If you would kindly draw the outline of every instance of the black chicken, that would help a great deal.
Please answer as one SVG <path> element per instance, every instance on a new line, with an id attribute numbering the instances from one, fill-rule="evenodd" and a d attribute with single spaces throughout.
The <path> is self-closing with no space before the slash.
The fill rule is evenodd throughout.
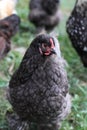
<path id="1" fill-rule="evenodd" d="M 77 0 L 74 8 L 67 22 L 66 29 L 67 27 L 67 32 L 71 41 L 73 46 L 79 55 L 85 67 L 87 67 L 87 0 Z"/>
<path id="2" fill-rule="evenodd" d="M 18 30 L 20 22 L 20 18 L 15 14 L 13 14 L 1 20 L 0 21 L 0 59 L 2 59 L 10 50 L 11 45 L 11 41 L 10 41 L 12 36 L 14 36 Z"/>
<path id="3" fill-rule="evenodd" d="M 36 26 L 37 30 L 38 33 L 42 32 L 44 30 L 49 32 L 53 30 L 55 26 L 59 23 L 60 19 L 60 9 L 59 11 L 60 0 L 31 0 L 29 6 L 30 11 L 29 16 L 29 20 Z"/>
<path id="4" fill-rule="evenodd" d="M 38 130 L 57 130 L 60 128 L 61 122 L 68 115 L 70 111 L 71 105 L 70 96 L 68 90 L 68 84 L 67 75 L 65 69 L 64 70 L 63 60 L 61 57 L 59 45 L 57 39 L 53 37 L 46 35 L 38 35 L 32 42 L 30 46 L 26 52 L 24 57 L 19 67 L 13 75 L 9 84 L 8 97 L 9 100 L 14 110 L 20 118 L 16 118 L 21 121 L 22 127 L 24 122 L 28 122 L 30 125 L 33 121 L 37 126 Z M 8 120 L 11 119 L 10 115 L 9 117 L 8 115 Z M 12 129 L 13 130 L 17 130 L 17 125 L 16 125 L 16 129 Z M 11 127 L 12 128 L 11 124 L 13 124 L 12 122 L 10 125 Z M 17 124 L 17 121 L 14 123 Z M 10 122 L 12 121 L 7 121 Z"/>

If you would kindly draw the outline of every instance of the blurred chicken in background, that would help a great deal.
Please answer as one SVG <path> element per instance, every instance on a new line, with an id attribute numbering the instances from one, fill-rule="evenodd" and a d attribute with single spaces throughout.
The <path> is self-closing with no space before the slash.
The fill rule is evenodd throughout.
<path id="1" fill-rule="evenodd" d="M 60 6 L 60 0 L 30 0 L 29 7 L 30 11 L 29 16 L 29 20 L 34 24 L 36 28 L 36 32 L 39 33 L 45 32 L 49 32 L 53 31 L 54 27 L 56 27 L 59 23 L 61 16 L 61 12 L 59 8 Z"/>
<path id="2" fill-rule="evenodd" d="M 20 22 L 20 18 L 16 15 L 15 5 L 16 7 L 17 0 L 0 0 L 0 59 L 1 59 L 10 51 L 11 45 L 11 41 L 10 41 L 12 36 L 14 36 L 18 30 Z"/>
<path id="3" fill-rule="evenodd" d="M 17 0 L 0 0 L 0 19 L 2 19 L 6 17 L 12 15 L 10 14 L 16 13 L 15 6 L 16 6 Z"/>

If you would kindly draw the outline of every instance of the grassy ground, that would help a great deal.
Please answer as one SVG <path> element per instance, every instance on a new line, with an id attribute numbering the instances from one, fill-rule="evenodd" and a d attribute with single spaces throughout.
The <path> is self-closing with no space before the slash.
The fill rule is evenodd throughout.
<path id="1" fill-rule="evenodd" d="M 66 121 L 64 121 L 61 130 L 87 130 L 87 87 L 87 69 L 84 68 L 77 54 L 72 47 L 65 30 L 65 24 L 70 12 L 74 6 L 75 0 L 61 0 L 62 2 L 61 6 L 63 13 L 62 21 L 61 22 L 59 27 L 56 27 L 55 32 L 58 33 L 59 33 L 58 39 L 59 39 L 61 49 L 63 57 L 65 58 L 68 64 L 67 69 L 68 76 L 70 85 L 70 92 L 72 95 L 72 109 L 71 113 Z M 0 62 L 0 129 L 5 130 L 7 130 L 7 126 L 5 118 L 5 114 L 6 110 L 10 108 L 10 104 L 6 101 L 5 96 L 5 92 L 6 86 L 7 86 L 11 76 L 20 63 L 21 60 L 23 56 L 25 50 L 29 45 L 31 41 L 34 37 L 35 30 L 34 26 L 30 23 L 29 23 L 27 19 L 28 13 L 28 0 L 26 0 L 23 2 L 20 1 L 22 0 L 19 0 L 19 2 L 17 6 L 17 10 L 20 17 L 21 17 L 21 21 L 20 32 L 11 40 L 13 40 L 12 49 L 5 59 L 1 61 Z"/>

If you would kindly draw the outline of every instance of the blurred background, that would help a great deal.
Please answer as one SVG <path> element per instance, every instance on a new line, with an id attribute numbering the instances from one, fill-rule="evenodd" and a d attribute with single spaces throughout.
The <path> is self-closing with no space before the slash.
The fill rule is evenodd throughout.
<path id="1" fill-rule="evenodd" d="M 65 28 L 67 18 L 68 18 L 70 13 L 74 6 L 75 2 L 75 0 L 61 0 L 61 6 L 62 14 L 62 18 L 59 26 L 55 28 L 55 32 L 58 36 L 58 39 L 60 43 L 61 53 L 62 51 L 62 56 L 66 59 L 67 63 L 67 67 L 66 68 L 67 70 L 70 87 L 70 92 L 72 96 L 72 109 L 71 113 L 66 121 L 64 121 L 62 126 L 61 130 L 87 130 L 87 69 L 84 68 L 81 62 L 79 57 L 73 48 L 66 32 L 66 26 Z M 34 28 L 33 24 L 29 23 L 28 18 L 29 11 L 28 6 L 29 0 L 19 0 L 16 9 L 21 19 L 21 23 L 19 33 L 17 33 L 15 37 L 12 40 L 12 49 L 4 59 L 0 61 L 0 130 L 9 130 L 6 121 L 5 116 L 6 110 L 10 109 L 11 107 L 7 100 L 6 99 L 5 92 L 9 82 L 11 76 L 16 69 L 19 65 L 26 49 L 28 47 L 32 40 L 35 36 L 35 26 Z"/>

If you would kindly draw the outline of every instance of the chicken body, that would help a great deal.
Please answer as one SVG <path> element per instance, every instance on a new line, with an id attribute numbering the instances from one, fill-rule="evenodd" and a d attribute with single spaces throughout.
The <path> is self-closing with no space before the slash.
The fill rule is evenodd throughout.
<path id="1" fill-rule="evenodd" d="M 71 102 L 70 97 L 68 90 L 68 83 L 67 76 L 60 53 L 59 45 L 56 39 L 47 35 L 40 35 L 33 40 L 30 46 L 26 52 L 22 61 L 18 69 L 13 75 L 9 84 L 9 92 L 8 96 L 9 100 L 12 105 L 13 109 L 18 115 L 21 121 L 25 121 L 31 123 L 36 123 L 38 127 L 38 130 L 48 130 L 52 129 L 53 130 L 57 130 L 60 128 L 61 122 L 69 114 L 71 106 Z M 50 44 L 52 44 L 51 48 L 49 48 Z"/>
<path id="2" fill-rule="evenodd" d="M 36 26 L 37 30 L 38 33 L 44 30 L 48 32 L 52 31 L 57 24 L 59 23 L 60 19 L 60 13 L 61 15 L 59 8 L 60 1 L 58 0 L 31 0 L 30 3 L 29 8 L 30 6 L 29 20 Z"/>
<path id="3" fill-rule="evenodd" d="M 87 67 L 87 1 L 85 0 L 77 0 L 74 8 L 68 20 L 66 25 L 67 31 L 68 34 L 73 46 L 77 52 L 81 59 L 84 66 Z"/>
<path id="4" fill-rule="evenodd" d="M 11 45 L 11 40 L 12 36 L 14 36 L 18 30 L 19 29 L 20 19 L 16 14 L 13 14 L 1 20 L 0 21 L 0 59 L 1 59 L 10 51 Z"/>

